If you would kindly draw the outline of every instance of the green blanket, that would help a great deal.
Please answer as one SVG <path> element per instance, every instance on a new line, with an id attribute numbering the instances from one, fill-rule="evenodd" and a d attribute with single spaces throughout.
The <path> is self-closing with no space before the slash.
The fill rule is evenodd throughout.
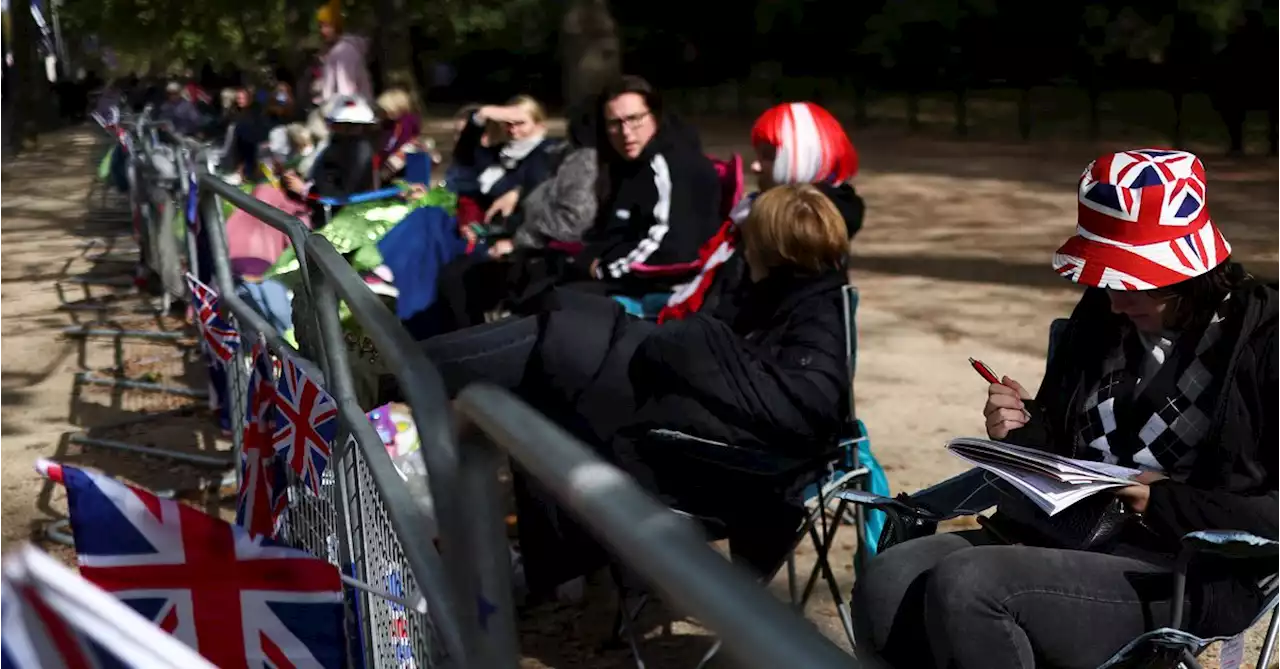
<path id="1" fill-rule="evenodd" d="M 316 233 L 328 240 L 339 253 L 347 257 L 353 268 L 359 271 L 369 271 L 381 265 L 383 260 L 377 249 L 377 243 L 413 210 L 427 206 L 444 207 L 452 216 L 456 211 L 457 196 L 443 188 L 433 188 L 421 198 L 411 201 L 389 200 L 349 205 L 341 209 L 331 222 Z M 290 246 L 264 276 L 275 278 L 289 285 L 293 283 L 292 275 L 300 268 L 294 249 Z"/>

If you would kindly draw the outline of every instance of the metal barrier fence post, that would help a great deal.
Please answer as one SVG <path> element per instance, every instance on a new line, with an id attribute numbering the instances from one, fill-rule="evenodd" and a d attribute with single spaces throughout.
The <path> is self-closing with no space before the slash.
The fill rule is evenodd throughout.
<path id="1" fill-rule="evenodd" d="M 213 196 L 220 197 L 291 237 L 303 271 L 302 285 L 317 302 L 313 313 L 322 341 L 312 342 L 323 352 L 324 384 L 338 404 L 342 430 L 330 463 L 339 500 L 329 499 L 343 528 L 335 528 L 344 555 L 340 562 L 354 566 L 361 581 L 358 607 L 366 666 L 404 666 L 394 639 L 389 653 L 383 637 L 400 620 L 420 666 L 434 663 L 440 646 L 459 666 L 468 666 L 467 626 L 475 621 L 457 595 L 455 574 L 471 574 L 456 550 L 445 563 L 424 531 L 432 525 L 413 500 L 363 411 L 355 402 L 337 314 L 337 291 L 355 313 L 368 318 L 369 306 L 360 300 L 372 296 L 347 264 L 321 236 L 307 237 L 302 223 L 234 188 L 210 174 L 202 173 L 199 182 L 201 211 L 206 230 L 216 227 L 221 234 L 221 206 Z M 421 401 L 432 394 L 416 387 L 437 378 L 419 354 L 419 360 L 404 362 L 404 384 L 427 451 L 453 449 L 441 383 L 439 403 L 430 412 L 422 411 Z M 218 234 L 209 234 L 218 286 L 226 305 L 252 329 L 272 332 L 266 321 L 235 295 L 225 240 Z M 453 472 L 437 458 L 430 458 L 427 467 L 438 509 L 444 495 L 436 484 L 450 492 Z M 431 629 L 412 595 L 414 587 L 430 608 Z M 399 322 L 376 300 L 383 319 L 375 321 L 384 329 Z M 441 544 L 457 545 L 442 526 Z M 439 450 L 432 440 L 442 433 L 449 438 Z M 313 263 L 307 249 L 319 249 L 321 260 Z M 371 584 L 386 577 L 388 593 Z M 279 350 L 294 350 L 276 340 Z M 443 644 L 433 643 L 432 634 L 438 634 Z"/>
<path id="2" fill-rule="evenodd" d="M 493 386 L 474 384 L 460 394 L 454 405 L 468 425 L 489 436 L 489 448 L 500 447 L 554 496 L 565 509 L 583 523 L 618 558 L 654 586 L 669 604 L 695 617 L 720 636 L 726 649 L 742 666 L 757 669 L 788 667 L 851 669 L 862 664 L 839 649 L 819 631 L 707 545 L 701 532 L 643 491 L 631 478 L 589 451 L 587 447 L 508 392 Z M 488 470 L 493 460 L 488 456 L 463 458 L 463 479 L 492 489 L 498 483 Z M 503 520 L 487 507 L 487 516 L 476 521 L 492 528 Z M 512 667 L 509 656 L 492 666 Z M 501 581 L 501 574 L 489 573 L 489 582 Z M 477 548 L 484 547 L 484 533 L 477 535 Z M 467 449 L 485 448 L 485 440 Z M 493 563 L 483 563 L 484 569 L 495 570 Z"/>
<path id="3" fill-rule="evenodd" d="M 418 430 L 439 529 L 444 580 L 435 585 L 459 629 L 458 644 L 465 649 L 458 658 L 467 664 L 478 643 L 477 599 L 468 585 L 474 582 L 474 572 L 462 548 L 466 531 L 456 486 L 457 452 L 442 381 L 395 318 L 364 284 L 328 241 L 319 235 L 312 235 L 308 241 L 313 286 L 322 285 L 327 289 L 316 292 L 317 312 L 333 372 L 333 384 L 343 396 L 338 402 L 358 410 L 337 311 L 337 292 L 381 352 L 387 355 L 411 409 Z M 396 476 L 392 490 L 379 490 L 396 503 L 413 505 L 407 491 Z M 387 476 L 393 475 L 394 469 L 383 451 L 377 454 L 364 453 L 368 467 L 389 469 Z M 392 516 L 397 535 L 412 538 L 422 527 L 400 527 Z M 381 443 L 366 420 L 363 426 L 374 440 L 362 443 Z"/>

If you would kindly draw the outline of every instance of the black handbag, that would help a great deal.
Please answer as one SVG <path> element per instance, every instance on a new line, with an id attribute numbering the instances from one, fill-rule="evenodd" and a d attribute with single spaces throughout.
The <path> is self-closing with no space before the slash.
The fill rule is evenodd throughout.
<path id="1" fill-rule="evenodd" d="M 1002 499 L 991 521 L 995 531 L 1010 540 L 1042 547 L 1100 551 L 1112 545 L 1136 516 L 1128 511 L 1120 500 L 1111 494 L 1103 492 L 1082 500 L 1053 516 L 1048 515 L 1022 494 L 1010 495 Z"/>

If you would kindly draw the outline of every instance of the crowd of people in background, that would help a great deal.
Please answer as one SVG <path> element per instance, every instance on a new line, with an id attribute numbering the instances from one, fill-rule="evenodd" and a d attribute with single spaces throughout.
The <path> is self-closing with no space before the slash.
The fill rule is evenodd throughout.
<path id="1" fill-rule="evenodd" d="M 660 91 L 643 79 L 625 75 L 568 112 L 567 138 L 552 137 L 544 105 L 528 95 L 460 109 L 449 164 L 439 166 L 420 110 L 409 90 L 372 88 L 363 39 L 343 33 L 341 14 L 327 5 L 316 18 L 327 49 L 305 73 L 277 72 L 255 85 L 211 70 L 166 81 L 119 80 L 113 88 L 135 106 L 148 105 L 178 133 L 216 139 L 223 146 L 222 174 L 318 231 L 347 224 L 341 198 L 395 184 L 396 221 L 363 214 L 357 236 L 375 237 L 376 246 L 340 248 L 372 284 L 385 283 L 397 314 L 440 370 L 450 393 L 481 379 L 513 390 L 669 504 L 724 524 L 733 557 L 762 575 L 772 574 L 790 550 L 803 512 L 790 498 L 852 422 L 842 289 L 850 282 L 848 261 L 866 206 L 854 187 L 860 160 L 847 131 L 831 113 L 810 101 L 783 102 L 760 114 L 747 138 L 751 156 L 707 157 L 696 128 L 664 106 Z M 1193 529 L 1240 528 L 1276 536 L 1275 292 L 1227 261 L 1230 249 L 1207 215 L 1204 165 L 1182 152 L 1132 151 L 1101 157 L 1082 176 L 1080 232 L 1054 258 L 1055 271 L 1090 288 L 1073 315 L 1067 362 L 1052 367 L 1037 403 L 1013 380 L 994 385 L 985 412 L 990 436 L 1149 471 L 1117 497 L 1145 522 L 1108 552 L 1006 546 L 994 551 L 986 534 L 942 535 L 887 551 L 858 582 L 861 638 L 901 667 L 1028 667 L 1041 657 L 1060 667 L 1095 664 L 1154 622 L 1147 610 L 1170 607 L 1171 567 L 1180 534 Z M 604 552 L 516 471 L 521 548 L 530 591 L 547 596 L 606 562 Z M 289 246 L 283 236 L 238 210 L 226 222 L 232 264 L 250 300 L 284 331 L 292 327 L 291 294 L 277 267 Z M 1259 566 L 1214 565 L 1193 578 L 1191 626 L 1205 633 L 1237 633 L 1258 598 Z M 664 430 L 731 445 L 771 461 L 767 474 L 684 457 L 682 449 L 653 435 Z M 1206 424 L 1180 427 L 1157 406 L 1167 395 Z M 1055 620 L 1080 617 L 1097 645 L 1074 643 Z M 1165 209 L 1127 223 L 1114 214 L 1122 200 Z M 1208 370 L 1198 392 L 1190 395 L 1183 378 L 1191 368 Z M 377 382 L 367 410 L 397 396 Z M 1153 410 L 1173 427 L 1153 437 L 1148 419 Z M 1123 572 L 1144 573 L 1145 584 L 1125 582 Z M 1127 395 L 1118 395 L 1106 381 L 1124 381 Z"/>

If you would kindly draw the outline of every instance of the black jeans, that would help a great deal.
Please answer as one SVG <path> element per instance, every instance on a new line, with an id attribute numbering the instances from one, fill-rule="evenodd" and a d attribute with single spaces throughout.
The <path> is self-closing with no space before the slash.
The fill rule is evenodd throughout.
<path id="1" fill-rule="evenodd" d="M 991 544 L 982 531 L 932 535 L 894 546 L 872 560 L 855 585 L 853 596 L 854 617 L 859 644 L 868 646 L 897 669 L 1012 669 L 1097 667 L 1135 637 L 1170 621 L 1173 580 L 1171 568 L 1140 559 L 1092 552 Z"/>
<path id="2" fill-rule="evenodd" d="M 441 373 L 449 396 L 453 397 L 471 382 L 484 381 L 511 390 L 519 389 L 538 338 L 538 323 L 535 316 L 504 319 L 429 338 L 419 343 L 425 354 Z"/>

